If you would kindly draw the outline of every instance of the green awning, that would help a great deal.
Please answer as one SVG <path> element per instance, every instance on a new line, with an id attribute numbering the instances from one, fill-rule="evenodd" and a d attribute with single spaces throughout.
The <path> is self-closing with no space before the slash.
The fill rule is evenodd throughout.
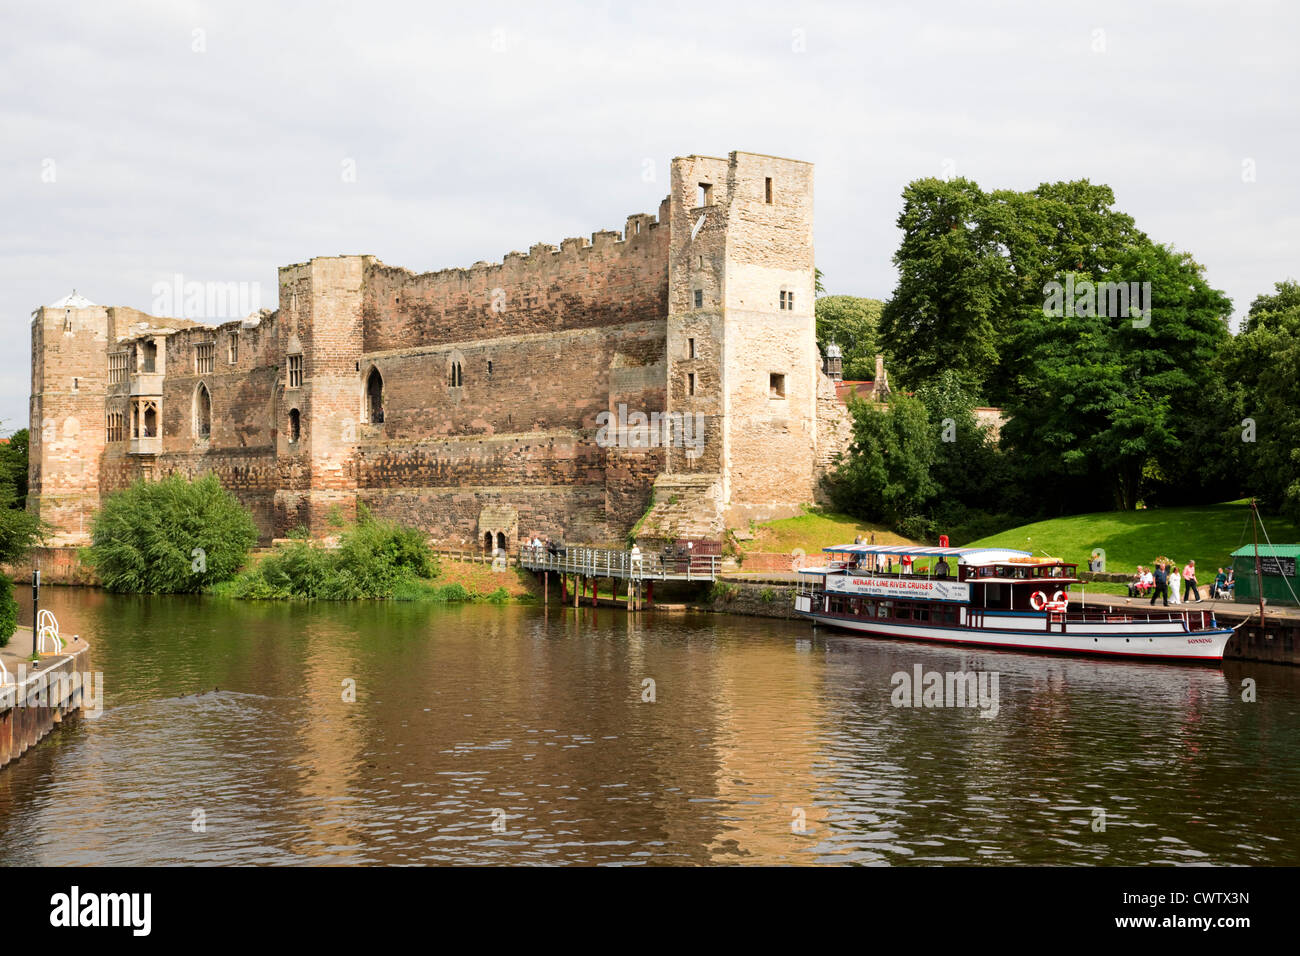
<path id="1" fill-rule="evenodd" d="M 1258 548 L 1258 554 L 1262 556 L 1268 556 L 1300 558 L 1300 544 L 1289 544 L 1275 545 L 1261 544 Z M 1254 544 L 1244 546 L 1233 552 L 1231 557 L 1253 557 L 1256 553 Z"/>

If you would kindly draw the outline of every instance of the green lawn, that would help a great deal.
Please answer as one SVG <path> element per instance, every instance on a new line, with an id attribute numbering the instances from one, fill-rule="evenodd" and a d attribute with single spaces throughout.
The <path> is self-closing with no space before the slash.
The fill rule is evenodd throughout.
<path id="1" fill-rule="evenodd" d="M 909 544 L 913 542 L 879 525 L 875 525 L 847 515 L 818 509 L 810 509 L 801 516 L 753 524 L 749 530 L 755 537 L 751 540 L 741 540 L 737 543 L 742 552 L 754 551 L 788 553 L 799 547 L 809 554 L 816 554 L 824 547 L 839 544 L 851 544 L 859 534 L 867 541 L 872 533 L 876 544 Z"/>
<path id="2" fill-rule="evenodd" d="M 1247 501 L 1239 501 L 1206 506 L 1086 514 L 1033 523 L 972 542 L 969 546 L 992 546 L 1028 550 L 1076 562 L 1085 570 L 1092 549 L 1104 549 L 1107 572 L 1130 572 L 1139 564 L 1149 567 L 1157 556 L 1167 556 L 1181 566 L 1188 559 L 1196 560 L 1202 584 L 1213 577 L 1214 569 L 1227 563 L 1231 552 L 1251 542 L 1250 511 Z M 1264 522 L 1273 543 L 1300 543 L 1300 528 L 1281 518 L 1264 516 Z"/>

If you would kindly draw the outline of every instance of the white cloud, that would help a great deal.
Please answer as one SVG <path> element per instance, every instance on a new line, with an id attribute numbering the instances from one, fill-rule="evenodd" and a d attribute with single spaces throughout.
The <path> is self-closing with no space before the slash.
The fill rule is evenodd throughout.
<path id="1" fill-rule="evenodd" d="M 1040 182 L 1082 177 L 1114 186 L 1119 203 L 1149 235 L 1191 251 L 1241 310 L 1275 281 L 1298 274 L 1295 90 L 1300 84 L 1291 42 L 1300 17 L 1288 4 L 873 4 L 791 3 L 747 3 L 435 5 L 416 3 L 35 4 L 8 14 L 0 45 L 0 187 L 0 294 L 6 338 L 20 342 L 0 376 L 0 417 L 9 428 L 27 419 L 26 347 L 30 311 L 77 288 L 97 302 L 149 308 L 152 283 L 180 271 L 188 278 L 256 282 L 274 290 L 277 266 L 341 252 L 372 253 L 393 265 L 422 270 L 499 259 L 510 250 L 621 226 L 627 213 L 657 211 L 674 155 L 751 149 L 817 163 L 817 257 L 831 291 L 887 297 L 893 286 L 900 190 L 915 177 L 941 174 L 945 160 L 985 187 L 1029 188 Z M 1244 158 L 1256 162 L 1257 182 L 1240 181 Z M 339 176 L 344 160 L 356 161 L 356 183 Z M 55 161 L 57 182 L 40 181 L 46 159 Z M 645 159 L 655 162 L 656 182 L 641 179 Z M 1096 30 L 1104 31 L 1105 51 L 1095 53 Z"/>

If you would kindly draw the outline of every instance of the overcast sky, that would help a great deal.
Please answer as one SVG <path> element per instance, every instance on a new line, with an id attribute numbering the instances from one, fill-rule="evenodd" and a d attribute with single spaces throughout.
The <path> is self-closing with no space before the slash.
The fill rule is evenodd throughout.
<path id="1" fill-rule="evenodd" d="M 1276 281 L 1300 275 L 1300 185 L 1297 181 L 1300 5 L 1280 3 L 734 3 L 340 3 L 324 2 L 118 3 L 6 3 L 0 39 L 0 204 L 3 215 L 0 297 L 7 348 L 0 370 L 0 417 L 5 433 L 28 422 L 30 311 L 76 289 L 94 302 L 150 309 L 159 280 L 258 283 L 264 306 L 276 306 L 276 267 L 322 255 L 364 253 L 418 271 L 497 260 L 510 251 L 622 225 L 628 213 L 658 211 L 672 156 L 748 150 L 816 163 L 816 258 L 830 292 L 889 297 L 901 190 L 916 177 L 957 174 L 991 189 L 1086 177 L 1113 186 L 1119 205 L 1154 239 L 1191 251 L 1240 312 Z"/>

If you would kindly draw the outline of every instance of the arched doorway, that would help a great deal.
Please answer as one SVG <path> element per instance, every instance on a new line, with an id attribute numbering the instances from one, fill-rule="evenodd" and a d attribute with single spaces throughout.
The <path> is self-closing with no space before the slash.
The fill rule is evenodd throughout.
<path id="1" fill-rule="evenodd" d="M 504 532 L 498 532 L 496 537 L 497 539 L 497 547 L 504 552 L 506 548 L 506 537 Z"/>
<path id="2" fill-rule="evenodd" d="M 491 554 L 493 547 L 493 533 L 490 531 L 484 533 L 484 552 Z"/>
<path id="3" fill-rule="evenodd" d="M 366 379 L 364 402 L 364 420 L 373 424 L 380 424 L 384 422 L 383 398 L 383 380 L 377 368 L 372 367 Z"/>

